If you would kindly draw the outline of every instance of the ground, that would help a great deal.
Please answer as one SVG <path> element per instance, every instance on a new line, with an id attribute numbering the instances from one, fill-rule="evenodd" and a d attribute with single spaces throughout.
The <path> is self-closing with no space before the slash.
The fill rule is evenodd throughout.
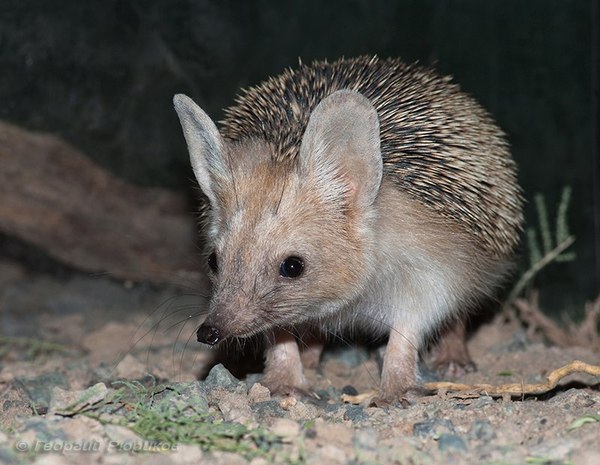
<path id="1" fill-rule="evenodd" d="M 92 276 L 75 273 L 32 273 L 16 262 L 0 261 L 0 392 L 2 397 L 0 421 L 0 463 L 73 464 L 267 464 L 271 463 L 316 464 L 419 464 L 457 463 L 492 464 L 566 464 L 591 465 L 600 463 L 600 402 L 599 379 L 586 375 L 569 375 L 549 395 L 499 399 L 480 394 L 457 397 L 432 393 L 411 405 L 380 408 L 342 403 L 340 395 L 367 392 L 378 384 L 377 354 L 360 346 L 328 350 L 319 369 L 308 372 L 320 399 L 272 398 L 255 373 L 240 381 L 221 365 L 214 366 L 206 378 L 206 372 L 215 362 L 215 353 L 200 347 L 193 336 L 203 299 L 194 293 L 120 282 L 105 276 Z M 497 318 L 477 330 L 468 344 L 479 371 L 465 375 L 459 382 L 499 384 L 543 382 L 548 372 L 575 360 L 600 365 L 600 354 L 585 348 L 560 348 L 530 339 L 521 326 Z"/>

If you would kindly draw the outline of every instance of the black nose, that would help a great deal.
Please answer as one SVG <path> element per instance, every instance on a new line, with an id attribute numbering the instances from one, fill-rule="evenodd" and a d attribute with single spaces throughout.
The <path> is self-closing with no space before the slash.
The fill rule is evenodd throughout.
<path id="1" fill-rule="evenodd" d="M 205 344 L 214 345 L 221 341 L 221 335 L 220 330 L 214 327 L 208 325 L 202 324 L 199 328 L 197 332 L 197 338 L 198 342 L 205 343 Z"/>

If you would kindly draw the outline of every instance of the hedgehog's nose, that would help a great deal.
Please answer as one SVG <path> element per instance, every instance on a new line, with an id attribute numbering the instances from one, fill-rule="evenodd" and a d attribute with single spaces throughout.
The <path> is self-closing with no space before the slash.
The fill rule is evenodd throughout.
<path id="1" fill-rule="evenodd" d="M 202 324 L 199 328 L 197 332 L 197 338 L 198 342 L 205 343 L 205 344 L 214 345 L 221 341 L 221 331 L 217 328 L 206 324 Z"/>

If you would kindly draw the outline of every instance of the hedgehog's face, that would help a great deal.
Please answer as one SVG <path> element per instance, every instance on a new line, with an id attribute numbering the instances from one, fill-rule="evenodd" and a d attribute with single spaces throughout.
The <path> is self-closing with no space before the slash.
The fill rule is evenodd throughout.
<path id="1" fill-rule="evenodd" d="M 326 316 L 338 310 L 358 295 L 372 264 L 367 262 L 373 238 L 368 226 L 372 219 L 372 206 L 379 189 L 382 173 L 377 114 L 367 99 L 355 93 L 343 90 L 327 98 L 312 113 L 296 160 L 273 161 L 277 158 L 268 144 L 259 141 L 231 144 L 221 138 L 211 120 L 189 98 L 177 97 L 175 102 L 184 130 L 196 176 L 211 205 L 208 233 L 208 263 L 215 287 L 208 318 L 198 332 L 198 339 L 212 345 L 227 337 L 242 337 L 278 327 L 287 327 Z"/>

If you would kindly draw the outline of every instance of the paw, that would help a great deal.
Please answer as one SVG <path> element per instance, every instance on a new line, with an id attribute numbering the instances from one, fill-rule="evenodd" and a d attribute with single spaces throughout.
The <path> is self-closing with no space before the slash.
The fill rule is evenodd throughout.
<path id="1" fill-rule="evenodd" d="M 474 362 L 470 360 L 445 360 L 443 361 L 438 361 L 433 365 L 436 371 L 442 379 L 455 379 L 463 377 L 468 373 L 472 373 L 478 370 Z"/>

